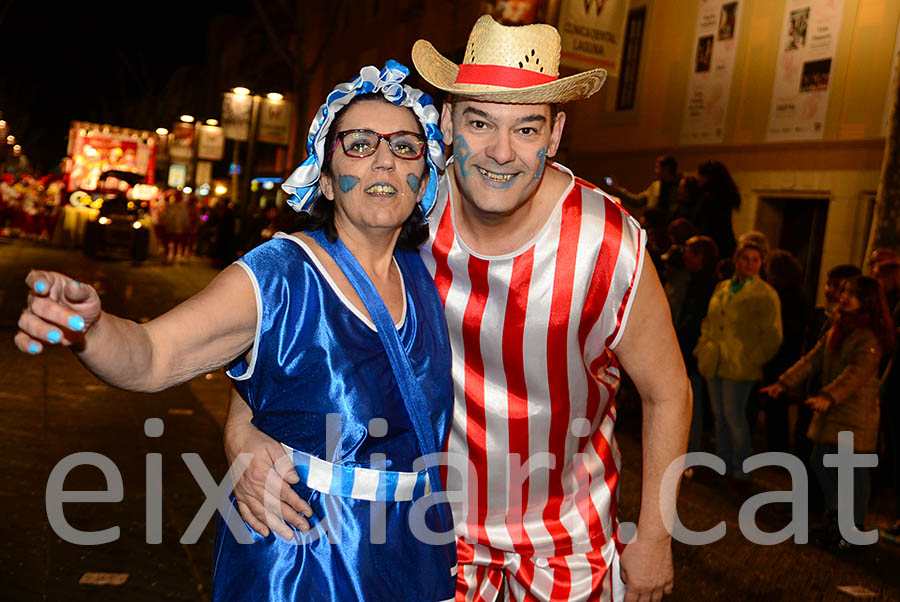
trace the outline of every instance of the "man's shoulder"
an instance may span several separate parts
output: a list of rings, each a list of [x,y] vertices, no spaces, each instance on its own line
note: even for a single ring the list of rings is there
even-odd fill
[[[573,191],[577,191],[582,210],[582,214],[586,220],[601,223],[607,223],[611,218],[624,223],[630,223],[637,229],[641,229],[637,222],[623,205],[620,199],[606,192],[590,182],[575,175]]]

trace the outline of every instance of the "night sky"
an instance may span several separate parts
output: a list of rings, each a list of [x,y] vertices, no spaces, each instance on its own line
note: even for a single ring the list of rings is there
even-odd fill
[[[155,0],[151,2],[72,2],[46,3],[33,0],[0,0],[0,112],[34,166],[44,171],[54,170],[65,153],[68,127],[71,120],[90,121],[151,130],[160,126],[171,127],[170,120],[176,118],[154,110],[153,94],[159,95],[174,72],[183,67],[194,68],[208,60],[206,43],[210,23],[218,16],[234,16],[246,22],[254,13],[252,2],[228,0],[209,2]],[[209,94],[218,98],[220,90]]]

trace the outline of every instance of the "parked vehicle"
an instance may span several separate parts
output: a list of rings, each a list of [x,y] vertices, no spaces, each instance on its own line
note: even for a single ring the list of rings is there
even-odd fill
[[[149,223],[139,203],[129,200],[123,190],[116,190],[112,192],[100,193],[93,193],[92,197],[103,200],[97,217],[85,225],[84,244],[84,252],[90,257],[101,256],[139,261],[147,260],[149,245]],[[136,175],[125,172],[111,172],[104,173],[104,178],[113,177],[126,181]]]

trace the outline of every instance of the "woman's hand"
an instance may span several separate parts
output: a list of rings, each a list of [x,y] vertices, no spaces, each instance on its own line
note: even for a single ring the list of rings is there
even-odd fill
[[[18,325],[19,330],[14,338],[14,342],[21,351],[32,354],[39,354],[46,344],[58,344],[68,346],[81,344],[86,334],[97,322],[101,314],[101,301],[95,289],[91,285],[81,283],[60,273],[41,271],[31,271],[26,278],[26,283],[30,289],[27,298],[27,306],[19,318]]]
[[[761,388],[759,391],[760,394],[766,395],[774,399],[776,399],[782,395],[786,390],[785,386],[780,383],[776,382],[771,385]]]
[[[830,409],[833,404],[832,400],[830,398],[823,396],[814,396],[806,399],[805,403],[814,410],[821,413],[826,413]]]

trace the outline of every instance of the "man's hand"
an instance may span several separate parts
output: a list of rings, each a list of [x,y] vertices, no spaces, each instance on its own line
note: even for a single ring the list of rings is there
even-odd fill
[[[239,512],[248,525],[264,537],[268,536],[270,528],[287,541],[294,538],[294,533],[286,522],[305,532],[310,528],[305,517],[312,517],[312,508],[288,485],[300,481],[290,458],[280,444],[257,429],[247,420],[240,420],[233,416],[236,403],[233,398],[231,412],[225,431],[225,450],[229,465],[233,467],[232,474],[239,473],[241,468],[246,467],[240,479],[234,483],[234,494]],[[237,397],[245,409],[250,410],[235,391],[231,397]]]
[[[666,537],[662,540],[643,540],[639,537],[626,546],[621,558],[621,575],[626,587],[626,593],[625,602],[657,602],[662,599],[664,594],[672,593],[674,576],[671,546],[671,538]]]

